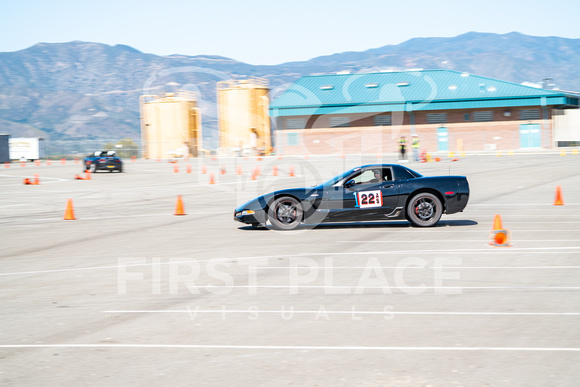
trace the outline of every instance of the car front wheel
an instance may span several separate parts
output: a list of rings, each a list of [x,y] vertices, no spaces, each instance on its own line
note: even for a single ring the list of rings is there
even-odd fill
[[[274,229],[281,230],[292,230],[297,228],[302,221],[303,213],[302,207],[299,201],[291,197],[281,197],[273,202],[268,211],[268,217]]]
[[[440,220],[443,210],[441,202],[435,195],[428,193],[419,193],[411,199],[407,207],[407,218],[413,225],[421,227],[429,227],[435,225]]]

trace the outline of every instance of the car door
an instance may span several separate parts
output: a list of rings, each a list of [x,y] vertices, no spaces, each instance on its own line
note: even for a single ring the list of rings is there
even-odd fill
[[[325,193],[326,205],[329,210],[329,217],[335,220],[361,220],[382,219],[388,214],[394,211],[397,205],[399,196],[399,188],[397,183],[393,179],[392,171],[389,167],[380,168],[374,167],[361,170],[354,173],[338,185],[331,187]],[[381,176],[377,179],[373,173],[379,168]]]

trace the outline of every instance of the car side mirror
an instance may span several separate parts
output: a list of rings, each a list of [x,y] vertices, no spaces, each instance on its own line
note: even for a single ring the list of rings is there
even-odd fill
[[[350,180],[346,182],[344,186],[345,188],[349,188],[355,185],[355,180]]]

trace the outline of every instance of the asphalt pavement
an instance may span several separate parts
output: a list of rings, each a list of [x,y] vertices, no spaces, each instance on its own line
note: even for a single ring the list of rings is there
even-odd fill
[[[405,164],[425,175],[467,175],[472,193],[465,212],[444,216],[435,228],[415,228],[405,221],[327,224],[290,231],[256,230],[232,220],[235,206],[271,190],[314,185],[358,164],[398,162],[390,155],[191,159],[186,161],[126,160],[123,173],[96,172],[90,180],[74,180],[82,166],[73,162],[0,166],[0,381],[1,385],[89,386],[100,385],[329,386],[453,386],[577,386],[580,374],[580,155],[539,154],[467,155],[454,162],[446,156],[439,162]],[[511,234],[510,247],[493,247],[488,243],[496,214]],[[72,199],[75,220],[64,220],[67,200]],[[186,216],[174,216],[178,194],[182,198]],[[561,186],[564,205],[554,206],[556,187]],[[39,175],[40,185],[23,185],[23,178],[33,178]]]

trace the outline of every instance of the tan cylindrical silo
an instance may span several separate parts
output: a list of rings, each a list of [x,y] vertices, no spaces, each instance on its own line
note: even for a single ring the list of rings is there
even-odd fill
[[[143,158],[150,158],[197,157],[202,150],[202,138],[201,115],[195,99],[184,97],[176,97],[172,94],[168,94],[164,97],[152,96],[142,96],[141,105]],[[157,97],[151,101],[145,102],[143,97]]]
[[[220,144],[222,151],[245,150],[255,154],[270,154],[271,144],[270,123],[268,114],[269,102],[268,96],[269,90],[267,80],[259,78],[252,78],[241,80],[231,80],[218,83],[218,97]]]

